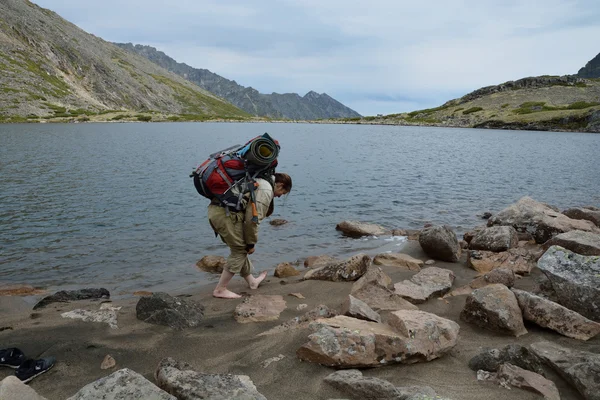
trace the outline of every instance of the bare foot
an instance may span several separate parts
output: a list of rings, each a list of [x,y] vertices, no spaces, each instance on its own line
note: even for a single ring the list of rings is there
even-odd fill
[[[213,296],[217,298],[234,299],[240,298],[243,297],[225,288],[215,288],[213,292]]]
[[[250,289],[252,289],[254,290],[258,288],[261,282],[265,279],[267,275],[267,271],[263,271],[257,278],[251,277],[253,278],[248,281]]]

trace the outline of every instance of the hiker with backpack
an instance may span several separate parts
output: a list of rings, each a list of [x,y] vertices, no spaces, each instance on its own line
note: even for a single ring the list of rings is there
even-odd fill
[[[213,154],[203,163],[194,170],[190,176],[194,178],[194,184],[198,193],[211,200],[208,210],[208,219],[213,230],[230,249],[230,253],[216,288],[212,291],[215,298],[240,298],[241,296],[227,289],[227,286],[235,274],[239,273],[246,281],[251,289],[256,289],[266,276],[266,270],[256,278],[251,274],[253,267],[248,255],[253,254],[258,240],[258,227],[262,219],[272,214],[274,206],[273,198],[289,193],[292,187],[292,179],[288,174],[275,172],[280,145],[266,133],[251,140],[243,146],[235,146]]]

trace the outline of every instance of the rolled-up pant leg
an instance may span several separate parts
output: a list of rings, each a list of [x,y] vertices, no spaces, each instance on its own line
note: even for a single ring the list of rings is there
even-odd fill
[[[234,274],[239,273],[243,278],[251,274],[253,267],[246,250],[246,245],[243,234],[243,225],[244,213],[232,213],[228,216],[224,208],[216,205],[209,205],[208,210],[208,215],[210,223],[216,233],[218,233],[224,243],[228,245],[230,249],[230,253],[225,268],[230,272]]]

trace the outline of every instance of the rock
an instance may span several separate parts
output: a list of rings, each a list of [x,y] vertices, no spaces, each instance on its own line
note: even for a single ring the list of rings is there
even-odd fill
[[[47,400],[46,398],[39,395],[35,390],[24,383],[18,378],[14,376],[8,376],[0,382],[0,399],[5,400]]]
[[[589,221],[593,223],[598,227],[600,227],[600,210],[596,210],[587,208],[571,208],[564,211],[563,210],[563,214],[572,219],[579,220],[585,220]]]
[[[284,323],[257,335],[258,336],[262,336],[276,334],[296,329],[300,329],[308,327],[310,323],[318,319],[329,318],[333,317],[337,315],[336,311],[330,309],[324,305],[320,305],[301,316],[294,318]]]
[[[305,299],[305,295],[304,297],[301,293],[291,293],[287,295],[301,299]]]
[[[178,400],[177,398],[162,390],[141,375],[129,369],[125,368],[85,386],[74,395],[66,400]]]
[[[531,349],[536,355],[542,359],[578,390],[586,400],[600,400],[600,354],[588,352],[573,350],[548,342],[539,342],[531,345]]]
[[[460,315],[461,319],[474,324],[485,329],[515,336],[519,336],[528,333],[524,326],[522,314],[515,296],[506,286],[499,284],[492,284],[479,289],[474,290],[467,298],[465,306]]]
[[[324,381],[344,393],[355,399],[360,399],[397,400],[411,398],[415,398],[412,396],[426,396],[431,399],[434,399],[436,395],[435,391],[429,387],[397,387],[387,381],[378,378],[366,377],[357,369],[351,369],[349,370],[343,370],[335,372],[326,377]]]
[[[278,264],[274,272],[274,276],[280,278],[285,278],[300,275],[300,272],[295,269],[291,264],[285,262],[283,263]]]
[[[101,369],[103,370],[113,368],[115,365],[116,367],[116,362],[114,358],[110,355],[106,355],[104,359],[101,364]]]
[[[490,212],[484,212],[482,215],[482,219],[485,219],[486,220],[492,217],[493,214]]]
[[[438,358],[447,353],[456,345],[460,328],[456,322],[440,317],[434,314],[418,310],[403,310],[390,313],[388,321],[389,325],[406,338],[407,346],[410,350],[409,355],[414,362],[421,361],[429,361]]]
[[[461,253],[461,249],[455,234],[449,226],[433,226],[422,230],[419,236],[419,242],[425,253],[431,257],[438,260],[452,262],[457,262]]]
[[[461,240],[459,241],[459,245],[462,251],[463,250],[464,250],[468,249],[469,243],[465,242],[467,241]]]
[[[430,266],[430,265],[434,265],[435,264],[435,260],[430,259],[430,260],[425,261],[425,263],[423,264]]]
[[[527,390],[540,394],[547,400],[560,400],[560,396],[557,387],[553,382],[534,372],[520,368],[511,364],[506,363],[501,365],[497,373],[498,379],[502,382],[502,386],[508,385],[521,388]]]
[[[78,309],[60,314],[63,318],[76,319],[80,319],[86,322],[94,322],[105,323],[109,325],[111,329],[118,329],[117,320],[117,313],[122,307],[113,307],[106,303],[101,305],[100,311],[94,311]]]
[[[382,235],[386,233],[386,229],[378,225],[369,223],[365,223],[357,221],[343,221],[336,226],[336,230],[341,231],[344,235],[352,237],[373,236],[378,236]]]
[[[392,282],[390,277],[385,274],[379,267],[371,267],[363,277],[353,284],[351,291],[351,295],[363,301],[376,311],[410,309],[418,309],[417,307],[401,297],[389,288]]]
[[[308,308],[308,304],[299,304],[296,308],[297,311],[300,311],[305,309]]]
[[[479,250],[497,252],[501,252],[506,251],[511,248],[517,247],[518,243],[518,236],[516,230],[510,226],[494,226],[490,227],[486,227],[478,232],[469,243],[469,249],[474,250]]]
[[[577,254],[591,256],[600,256],[600,234],[576,230],[560,234],[552,238],[543,245],[543,249],[546,250],[552,246],[560,246]]]
[[[140,298],[136,306],[136,315],[139,320],[152,324],[168,326],[174,329],[182,329],[198,326],[204,317],[204,306],[197,301],[184,299],[179,297],[174,297],[162,292],[152,294],[152,296]]]
[[[455,277],[452,271],[435,267],[429,267],[416,274],[409,280],[394,284],[395,293],[406,299],[412,303],[417,304],[422,303],[433,297],[440,297],[447,293],[451,288]]]
[[[366,303],[358,299],[351,295],[350,294],[342,306],[340,314],[351,317],[368,321],[381,322],[381,318],[379,314],[371,309]]]
[[[582,256],[558,246],[551,246],[538,261],[538,267],[547,277],[555,295],[558,303],[596,322],[600,322],[600,256]]]
[[[565,336],[580,340],[588,340],[594,337],[600,333],[600,324],[589,320],[581,315],[547,299],[535,295],[528,292],[516,289],[511,289],[516,297],[523,314],[523,317],[526,321],[530,321],[542,327],[551,329]]]
[[[505,363],[509,363],[518,367],[535,372],[542,375],[544,372],[542,365],[536,355],[526,347],[516,344],[506,345],[502,350],[485,348],[480,353],[469,360],[469,368],[474,371],[485,370],[485,371],[496,372],[501,365]]]
[[[331,264],[325,266],[312,269],[306,272],[303,279],[306,280],[324,280],[337,282],[338,281],[355,281],[357,280],[366,273],[371,261],[370,257],[365,254],[358,254],[341,263]]]
[[[278,319],[280,314],[286,307],[286,303],[282,296],[278,295],[253,295],[244,298],[242,302],[235,308],[234,316],[237,322],[241,323],[260,322],[276,320]]]
[[[269,220],[270,225],[275,226],[280,226],[284,225],[288,223],[288,221],[284,219],[274,219],[270,221]]]
[[[376,256],[373,260],[373,265],[380,265],[396,267],[414,271],[420,271],[423,264],[423,261],[412,257],[406,254],[398,253],[384,253]]]
[[[478,233],[486,228],[486,225],[481,225],[483,226],[478,226],[474,228],[470,231],[464,233],[463,236],[464,241],[468,243],[468,245],[477,234]]]
[[[44,294],[46,291],[39,289],[35,288],[29,285],[16,284],[16,285],[10,284],[12,285],[0,285],[0,296],[30,296]]]
[[[434,337],[431,344],[419,342],[428,339],[419,334],[417,339],[402,334],[388,325],[360,320],[344,316],[339,316],[329,319],[321,319],[309,324],[314,333],[308,336],[310,341],[297,350],[297,356],[304,361],[319,363],[323,365],[346,368],[373,367],[381,366],[391,363],[404,363],[408,364],[425,361],[436,358],[442,354],[429,352],[435,350]],[[410,326],[418,323],[407,319],[406,325]],[[435,327],[424,328],[435,332]],[[397,322],[397,326],[401,326],[401,322]],[[445,333],[444,329],[440,329],[441,332]],[[418,348],[414,347],[418,343]]]
[[[286,355],[280,354],[278,356],[267,359],[260,363],[263,368],[266,368],[274,362],[277,362],[286,357],[284,356]]]
[[[334,263],[338,263],[342,261],[340,260],[335,258],[327,255],[322,255],[318,256],[312,256],[307,258],[304,262],[304,266],[307,268],[313,268],[325,266]]]
[[[596,226],[590,221],[576,220],[570,218],[562,214],[556,209],[527,197],[523,197],[516,203],[503,210],[488,220],[488,226],[499,225],[513,226],[519,232],[526,232],[531,234],[537,243],[541,244],[558,234],[574,230],[581,230],[595,232],[600,232]]]
[[[489,251],[471,250],[467,251],[467,266],[479,272],[487,273],[496,268],[503,268],[511,270],[517,274],[529,274],[535,265],[534,257],[524,249],[511,249],[505,252],[498,253]]]
[[[34,306],[33,309],[34,310],[44,307],[52,303],[59,302],[66,302],[79,300],[98,299],[108,299],[110,295],[109,291],[103,288],[98,289],[96,288],[89,288],[85,289],[70,291],[60,291],[50,296],[45,297]]]
[[[196,266],[203,271],[211,273],[220,274],[223,270],[226,264],[226,258],[219,256],[209,255],[205,256],[196,263]]]
[[[194,400],[198,399],[215,400],[224,400],[228,399],[237,400],[267,400],[264,396],[258,392],[255,386],[248,376],[244,375],[216,374],[208,374],[195,371],[189,364],[177,361],[171,358],[165,358],[159,364],[155,373],[155,378],[159,387],[176,396],[178,400]]]
[[[488,273],[478,277],[472,281],[467,285],[460,287],[445,295],[444,298],[446,297],[471,294],[473,290],[492,284],[498,283],[511,288],[515,282],[515,275],[513,271],[505,268],[496,268]]]

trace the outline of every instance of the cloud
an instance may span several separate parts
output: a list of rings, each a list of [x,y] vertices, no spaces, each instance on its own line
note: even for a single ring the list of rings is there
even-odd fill
[[[452,2],[437,0],[414,2],[387,0],[264,0],[260,2],[183,0],[165,6],[163,1],[142,0],[37,0],[40,6],[50,8],[87,31],[108,40],[153,45],[179,61],[200,68],[205,68],[246,86],[251,86],[264,93],[279,92],[296,92],[302,95],[309,91],[325,92],[364,115],[399,112],[435,106],[480,87],[534,75],[575,73],[600,51],[596,38],[600,36],[600,5],[592,0],[508,0],[500,2],[489,0],[459,0]]]

